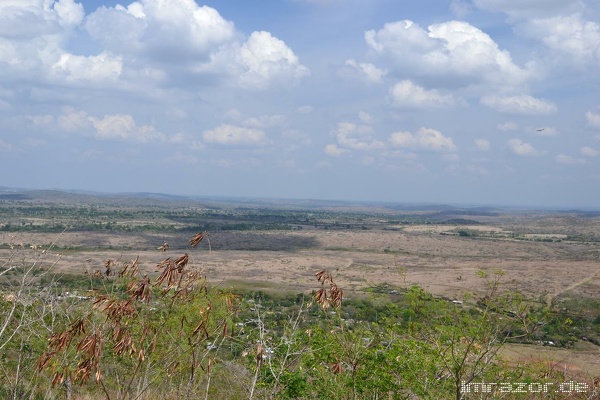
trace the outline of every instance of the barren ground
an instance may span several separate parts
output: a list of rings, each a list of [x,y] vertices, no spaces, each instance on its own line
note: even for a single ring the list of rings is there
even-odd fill
[[[167,234],[66,233],[60,234],[0,234],[0,243],[24,244],[24,248],[12,256],[9,249],[0,250],[2,265],[9,259],[13,262],[31,256],[29,245],[40,245],[47,248],[52,241],[56,245],[45,253],[40,265],[54,265],[55,270],[71,273],[103,271],[105,259],[129,261],[139,256],[142,268],[154,273],[156,264],[163,259],[189,253],[194,267],[200,269],[213,284],[304,292],[315,288],[315,272],[324,269],[332,271],[338,285],[344,289],[347,297],[358,295],[367,287],[384,283],[392,289],[417,284],[434,294],[451,299],[462,299],[465,293],[482,289],[483,281],[475,274],[479,270],[501,269],[506,273],[502,281],[511,289],[516,289],[532,295],[541,302],[554,303],[561,298],[584,296],[597,298],[600,294],[600,242],[565,241],[566,235],[583,231],[597,233],[600,229],[596,220],[579,223],[560,217],[534,221],[508,220],[488,226],[477,226],[478,230],[490,235],[476,238],[441,233],[455,231],[459,226],[410,225],[392,230],[339,230],[305,229],[298,231],[225,231],[210,233],[210,244],[206,239],[194,250],[187,245],[188,236]],[[567,350],[544,347],[542,351],[535,350],[536,356],[566,363],[595,376],[600,376],[600,349],[591,345],[579,350]],[[498,233],[515,231],[541,239],[561,239],[552,241],[516,240]],[[529,356],[530,352],[518,346],[506,349],[506,353],[516,358]],[[166,241],[171,245],[165,254],[156,249]]]

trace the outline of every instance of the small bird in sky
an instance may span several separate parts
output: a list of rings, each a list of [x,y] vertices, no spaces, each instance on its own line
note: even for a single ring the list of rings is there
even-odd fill
[[[536,132],[540,132],[545,130],[545,128],[541,128],[536,130],[538,131]]]

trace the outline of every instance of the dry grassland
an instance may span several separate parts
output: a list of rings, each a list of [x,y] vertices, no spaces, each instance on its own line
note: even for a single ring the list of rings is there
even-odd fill
[[[322,269],[330,270],[347,297],[364,294],[363,290],[374,285],[387,284],[391,290],[417,284],[436,295],[459,300],[467,293],[482,289],[483,281],[475,275],[478,270],[502,269],[505,273],[504,282],[507,288],[519,290],[531,295],[540,301],[560,307],[556,301],[566,297],[600,297],[600,242],[564,241],[568,234],[600,234],[598,219],[573,219],[567,216],[532,219],[525,217],[511,217],[485,225],[468,226],[485,235],[466,238],[455,233],[460,226],[410,225],[397,227],[393,230],[332,230],[306,228],[298,231],[223,231],[210,233],[210,249],[206,240],[193,251],[186,245],[190,235],[158,234],[74,233],[52,234],[17,234],[0,236],[0,242],[46,245],[54,241],[57,247],[48,252],[45,262],[49,263],[61,254],[56,269],[68,273],[103,272],[106,259],[128,261],[140,256],[141,267],[152,273],[157,263],[167,257],[190,253],[192,265],[200,269],[213,284],[226,286],[242,285],[247,288],[286,290],[294,292],[309,292],[314,286],[314,273]],[[600,350],[590,345],[578,350],[563,350],[528,346],[510,346],[504,354],[514,359],[532,357],[564,364],[600,376]],[[166,241],[171,245],[165,254],[156,249]],[[512,232],[518,232],[524,240],[511,239]],[[1,255],[4,260],[9,249],[3,249]],[[532,240],[549,238],[555,241]]]

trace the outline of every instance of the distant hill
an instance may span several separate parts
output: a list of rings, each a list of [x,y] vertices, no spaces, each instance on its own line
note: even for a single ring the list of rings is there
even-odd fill
[[[71,204],[75,205],[84,204],[105,204],[127,206],[153,206],[168,207],[169,205],[202,207],[218,209],[223,208],[252,209],[288,209],[340,211],[359,212],[363,211],[389,213],[424,213],[442,220],[450,220],[467,216],[476,217],[491,217],[509,212],[522,211],[544,211],[561,212],[579,215],[583,217],[594,217],[600,215],[600,210],[551,210],[531,207],[525,208],[502,206],[495,207],[478,205],[459,205],[427,203],[415,203],[329,200],[313,199],[284,199],[218,196],[209,196],[177,195],[149,192],[111,193],[77,190],[51,189],[29,189],[0,186],[0,201],[20,201],[40,203]]]

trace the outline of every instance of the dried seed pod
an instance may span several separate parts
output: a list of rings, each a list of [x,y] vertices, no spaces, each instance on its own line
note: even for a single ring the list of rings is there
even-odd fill
[[[182,273],[184,268],[188,263],[189,261],[189,257],[188,253],[185,253],[184,255],[180,257],[175,260],[175,264],[179,273]]]
[[[337,362],[332,365],[331,370],[334,374],[339,374],[343,372],[342,366],[340,362]]]
[[[196,247],[203,239],[204,237],[204,233],[200,232],[202,233],[198,233],[191,238],[189,242],[189,243],[192,247]]]

